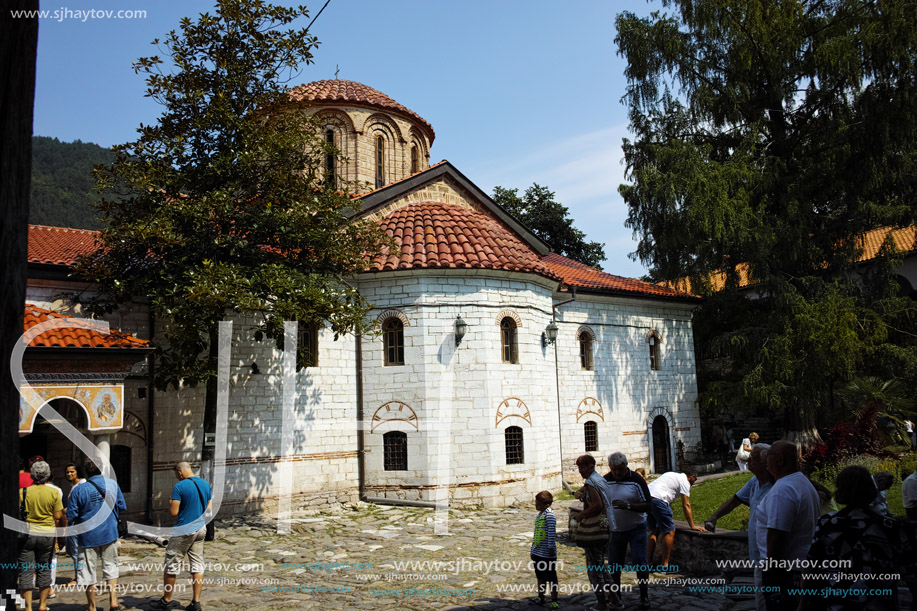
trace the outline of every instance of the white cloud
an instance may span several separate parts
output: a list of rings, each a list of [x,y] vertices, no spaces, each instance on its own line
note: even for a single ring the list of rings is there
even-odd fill
[[[626,207],[617,190],[624,178],[622,139],[629,136],[626,124],[620,124],[584,133],[559,141],[543,143],[537,150],[530,151],[510,159],[485,160],[480,171],[475,172],[478,184],[490,193],[495,185],[524,190],[534,182],[547,187],[556,193],[557,200],[568,207],[576,226],[587,234],[587,239],[602,242],[605,246],[607,259],[603,266],[607,272],[635,277],[645,274],[645,267],[626,256],[638,246],[632,237],[632,230],[623,225],[627,215]]]

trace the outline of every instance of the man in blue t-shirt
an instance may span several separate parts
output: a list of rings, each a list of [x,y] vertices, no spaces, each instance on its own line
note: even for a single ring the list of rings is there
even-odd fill
[[[170,609],[180,605],[172,599],[175,582],[185,555],[189,558],[192,577],[193,600],[186,607],[187,611],[201,611],[200,599],[204,572],[203,545],[206,532],[206,514],[210,513],[212,496],[209,484],[195,475],[188,462],[178,462],[175,467],[175,473],[178,481],[173,488],[170,505],[170,513],[178,519],[166,549],[164,577],[164,593],[162,598],[152,601],[149,606],[154,609]]]

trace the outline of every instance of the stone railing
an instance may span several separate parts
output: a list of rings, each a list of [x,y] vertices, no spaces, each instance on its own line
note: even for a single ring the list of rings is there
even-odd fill
[[[700,532],[690,529],[686,522],[675,520],[676,532],[674,546],[670,562],[671,566],[677,566],[680,572],[692,575],[708,575],[746,573],[751,572],[737,569],[724,569],[716,564],[719,560],[746,560],[749,554],[746,531],[719,529],[716,533]],[[574,500],[567,505],[570,517],[575,517],[582,509],[582,503]],[[566,533],[560,533],[560,539],[567,541]],[[659,555],[659,543],[657,542],[657,559]]]
[[[684,521],[676,521],[676,531],[674,547],[670,561],[672,565],[678,566],[682,573],[697,575],[713,575],[723,573],[738,573],[751,572],[734,569],[730,570],[717,566],[716,562],[722,560],[747,560],[749,552],[746,532],[720,529],[715,533],[693,531]]]

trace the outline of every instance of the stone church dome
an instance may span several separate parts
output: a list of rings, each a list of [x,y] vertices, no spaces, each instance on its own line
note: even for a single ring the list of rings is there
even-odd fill
[[[325,165],[326,176],[335,184],[343,181],[356,185],[356,189],[379,188],[429,168],[430,150],[435,134],[431,125],[419,115],[377,90],[358,82],[334,79],[311,82],[290,89],[289,96],[292,101],[309,101],[304,110],[317,120],[324,142],[332,144],[340,151],[342,158],[337,160],[329,155]]]
[[[343,105],[366,106],[379,109],[399,112],[416,121],[428,131],[430,145],[436,137],[432,125],[415,112],[402,105],[385,94],[373,88],[358,82],[346,80],[333,79],[316,81],[300,85],[290,90],[289,94],[292,100],[309,100],[324,106],[330,103],[338,103]]]

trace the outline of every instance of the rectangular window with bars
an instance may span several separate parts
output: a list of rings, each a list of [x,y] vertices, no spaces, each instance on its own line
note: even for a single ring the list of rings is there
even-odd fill
[[[505,431],[505,439],[506,465],[515,464],[524,464],[524,458],[523,432],[521,428],[516,426],[510,426]]]
[[[585,442],[585,451],[590,452],[598,451],[597,423],[593,421],[589,421],[584,424]]]
[[[391,431],[383,434],[384,454],[384,470],[389,471],[404,471],[408,470],[408,456],[407,437],[406,433],[397,431]]]

